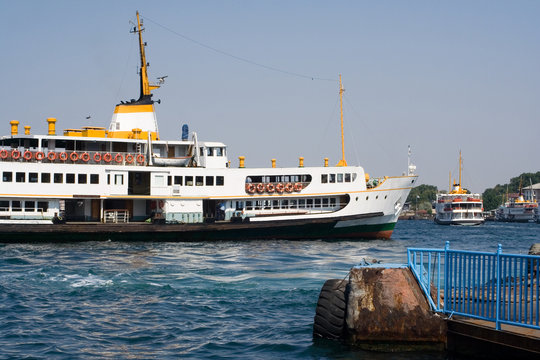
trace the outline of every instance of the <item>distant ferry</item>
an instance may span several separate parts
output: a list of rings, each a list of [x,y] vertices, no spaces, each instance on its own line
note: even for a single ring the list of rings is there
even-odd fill
[[[478,225],[484,223],[483,210],[483,202],[480,194],[471,194],[461,186],[461,180],[462,160],[460,151],[459,164],[459,183],[454,183],[448,193],[437,194],[435,222],[444,225]]]
[[[271,168],[245,168],[244,157],[239,157],[239,168],[233,168],[227,156],[228,148],[221,142],[201,141],[184,126],[181,139],[164,140],[160,136],[151,92],[161,84],[149,84],[141,23],[137,11],[137,24],[132,31],[138,35],[140,55],[140,98],[116,105],[109,128],[85,126],[56,133],[56,118],[48,118],[48,134],[35,136],[26,125],[21,135],[18,121],[11,121],[11,135],[0,137],[1,190],[0,195],[0,234],[3,239],[27,239],[36,234],[52,240],[82,238],[122,239],[153,238],[166,240],[340,238],[389,238],[407,197],[417,178],[413,171],[401,176],[371,178],[361,166],[347,166],[342,141],[342,158],[336,166],[329,166],[327,158],[321,167],[305,167],[301,156],[297,167],[279,168],[273,158]],[[343,92],[340,76],[340,99]]]
[[[522,190],[521,182],[518,196],[516,198],[506,199],[508,200],[495,211],[495,221],[512,222],[539,222],[539,217],[538,204],[534,196],[534,191],[531,190],[532,199],[525,199]]]

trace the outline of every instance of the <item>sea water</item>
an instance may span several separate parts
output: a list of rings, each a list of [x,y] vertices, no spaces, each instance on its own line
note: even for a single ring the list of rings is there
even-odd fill
[[[326,279],[346,277],[351,267],[374,258],[385,263],[406,263],[406,247],[443,248],[446,241],[450,241],[451,248],[495,252],[500,243],[504,252],[526,254],[533,243],[540,243],[540,224],[487,223],[476,227],[439,226],[429,221],[399,221],[391,240],[353,241],[289,241],[165,242],[110,242],[54,243],[0,244],[0,358],[71,359],[178,359],[241,359],[444,359],[452,356],[444,353],[389,354],[365,352],[331,341],[312,341],[312,327],[316,304],[321,287]]]

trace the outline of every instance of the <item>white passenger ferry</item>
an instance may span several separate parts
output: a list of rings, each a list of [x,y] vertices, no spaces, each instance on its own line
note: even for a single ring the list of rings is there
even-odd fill
[[[519,192],[515,198],[508,198],[503,204],[499,206],[495,213],[495,220],[505,222],[539,222],[539,215],[538,204],[534,196],[534,191],[530,191],[530,198],[525,199],[522,189],[522,184],[520,180]]]
[[[461,186],[461,180],[462,160],[460,151],[459,162],[459,183],[454,183],[448,193],[441,193],[437,195],[435,222],[444,225],[478,225],[484,223],[483,210],[483,202],[480,194],[471,194]]]
[[[220,142],[199,141],[195,133],[188,135],[187,126],[183,127],[182,139],[166,140],[160,136],[151,92],[160,86],[149,83],[141,25],[137,12],[137,25],[133,30],[138,36],[141,62],[139,99],[116,105],[109,127],[86,127],[56,131],[56,118],[47,118],[48,134],[35,136],[26,125],[21,132],[18,121],[11,121],[11,135],[0,138],[1,189],[0,194],[0,235],[4,239],[17,241],[34,238],[71,240],[76,238],[109,239],[203,240],[207,239],[308,238],[389,238],[409,192],[417,177],[413,174],[391,177],[372,178],[359,166],[347,166],[344,156],[337,166],[329,166],[327,158],[321,167],[304,167],[302,157],[297,167],[277,168],[273,159],[272,168],[245,168],[243,156],[239,158],[239,167],[233,167],[227,156],[227,146]],[[344,92],[340,82],[340,95]]]

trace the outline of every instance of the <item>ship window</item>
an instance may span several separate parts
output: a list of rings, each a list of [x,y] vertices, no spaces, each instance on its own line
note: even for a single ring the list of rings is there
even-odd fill
[[[50,183],[50,179],[51,179],[50,173],[42,173],[41,176],[41,183]]]
[[[110,185],[110,174],[107,174],[107,184]]]
[[[334,174],[330,174],[329,177],[329,183],[335,183],[336,177],[336,175]]]
[[[3,172],[3,182],[12,182],[12,172]]]
[[[301,208],[305,208],[305,199],[299,199],[298,207],[299,206]]]
[[[216,147],[216,156],[220,156],[219,157],[223,156],[223,148],[218,147],[217,149]]]
[[[207,148],[207,155],[209,156],[213,156],[213,148],[209,148],[211,147]]]
[[[54,178],[53,176],[54,183],[63,183],[63,174],[59,173],[54,173]]]
[[[90,183],[93,184],[99,184],[99,174],[90,174]]]
[[[288,207],[288,202],[289,204],[288,200],[282,200],[281,204],[281,208],[283,209],[287,209]]]
[[[336,205],[336,198],[330,198],[330,205],[331,207],[335,207]]]
[[[35,202],[33,201],[25,201],[24,204],[24,211],[27,212],[34,212],[35,210]]]
[[[272,203],[272,207],[275,209],[279,209],[279,200],[273,200]]]
[[[351,175],[350,173],[346,173],[345,176],[345,182],[351,182]]]
[[[236,208],[234,209],[239,210],[243,210],[244,205],[242,201],[236,201]]]
[[[252,210],[252,201],[246,201],[246,210]]]
[[[75,174],[69,173],[67,174],[66,175],[66,183],[72,184],[75,183]]]
[[[326,174],[322,174],[321,177],[321,183],[328,183],[328,175]]]
[[[342,183],[343,181],[343,174],[339,173],[341,174],[337,174],[337,181],[338,183]]]
[[[324,207],[328,207],[329,200],[327,199],[329,198],[323,198],[322,201],[322,206]]]
[[[261,210],[262,206],[262,201],[255,201],[255,205],[254,209],[257,210]]]
[[[116,130],[120,130],[120,123],[118,122],[114,125],[116,125]]]
[[[195,181],[196,186],[203,186],[203,176],[196,176],[196,183]]]
[[[224,177],[222,176],[216,176],[216,185],[219,186],[223,186],[224,184]]]
[[[205,178],[206,184],[208,186],[213,186],[214,184],[214,177],[212,176],[206,176],[206,180]]]
[[[25,182],[25,173],[20,172],[16,172],[16,182]]]
[[[185,179],[185,185],[188,186],[193,186],[193,176],[186,176]]]
[[[37,202],[37,210],[41,212],[47,212],[48,210],[48,202],[44,201],[40,201],[42,202]]]
[[[9,211],[9,201],[0,201],[0,211]]]
[[[204,149],[202,146],[200,149],[200,156],[204,156]]]
[[[297,208],[297,200],[294,199],[290,201],[290,208]]]
[[[87,174],[78,174],[78,183],[81,184],[86,184],[87,182]]]
[[[37,183],[38,181],[38,173],[32,173],[34,172],[30,173],[29,174],[29,182],[32,183]]]
[[[167,182],[168,186],[171,186],[172,184],[172,176],[168,176],[167,178]]]
[[[182,185],[182,176],[174,176],[174,184],[177,185]]]
[[[313,199],[315,200],[314,203],[314,207],[316,208],[320,208],[321,206],[321,199],[317,198],[319,199]]]
[[[123,174],[115,174],[114,181],[115,179],[115,185],[123,185]],[[160,185],[156,184],[158,186],[163,186],[164,182],[164,176],[156,176],[157,183],[160,183]],[[157,179],[159,178],[160,180]]]
[[[313,199],[307,199],[306,202],[306,207],[308,208],[312,208],[313,206]]]
[[[22,211],[21,206],[21,202],[19,201],[12,201],[12,211],[18,211],[16,212],[21,211]]]
[[[352,175],[352,181],[354,182],[356,180],[357,176],[356,172],[355,174],[354,172]]]

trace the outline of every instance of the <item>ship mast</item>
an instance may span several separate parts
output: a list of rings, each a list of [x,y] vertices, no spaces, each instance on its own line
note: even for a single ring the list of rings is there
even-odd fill
[[[145,48],[146,44],[143,42],[142,35],[144,28],[141,28],[141,23],[138,10],[136,13],[137,19],[137,27],[132,29],[131,33],[138,33],[141,64],[140,73],[140,97],[137,102],[153,103],[151,91],[155,89],[159,88],[159,85],[154,85],[149,83],[147,69],[149,65],[146,61],[145,52]]]
[[[345,91],[342,85],[341,77],[341,73],[339,76],[340,88],[339,92],[340,96],[341,119],[341,133],[342,153],[342,159],[338,162],[337,166],[347,166],[347,164],[345,158],[344,134],[343,119],[343,105],[342,96],[344,91]]]
[[[462,181],[462,160],[461,151],[460,149],[459,164],[459,190],[463,189],[462,188],[461,179]]]

